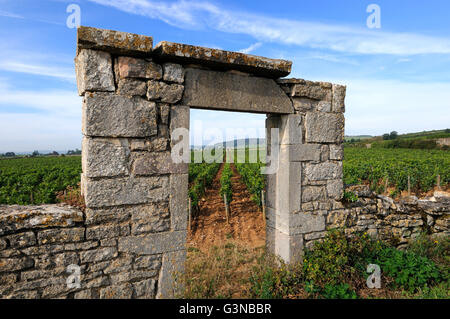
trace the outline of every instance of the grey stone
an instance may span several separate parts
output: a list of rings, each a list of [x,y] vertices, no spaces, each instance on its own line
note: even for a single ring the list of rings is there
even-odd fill
[[[184,249],[186,242],[186,231],[175,231],[171,232],[167,232],[126,237],[119,238],[119,251],[122,252],[151,255],[165,252],[176,251]]]
[[[170,211],[172,230],[187,230],[188,214],[188,181],[189,179],[188,174],[172,174],[170,177]]]
[[[54,229],[43,230],[38,232],[38,241],[40,245],[44,244],[53,243],[62,243],[79,242],[83,240],[85,231],[84,228],[78,228]]]
[[[310,202],[313,201],[317,201],[326,199],[326,195],[325,188],[324,186],[303,186],[302,189],[302,203]]]
[[[338,200],[342,199],[343,195],[343,183],[342,179],[338,179],[336,180],[328,180],[327,183],[327,192],[329,197],[334,199]]]
[[[303,235],[289,235],[276,229],[267,226],[266,231],[266,243],[268,252],[273,254],[281,258],[284,262],[289,263],[293,263],[302,262],[303,258]]]
[[[171,156],[171,152],[151,152],[153,153],[148,152],[142,153],[133,154],[132,159],[133,157],[132,172],[137,176],[145,176],[159,174],[157,175],[164,174],[175,173],[180,174],[188,172],[188,163],[174,163]]]
[[[129,283],[124,283],[124,284],[116,286],[110,286],[105,288],[101,288],[100,291],[100,299],[131,299],[133,294],[133,289],[131,284]]]
[[[98,248],[93,250],[85,251],[84,251],[80,253],[80,257],[81,263],[87,263],[98,262],[108,260],[110,260],[116,257],[117,257],[117,249],[114,247],[106,247],[102,248]]]
[[[127,139],[95,138],[84,137],[82,145],[83,152],[82,153],[82,163],[83,173],[88,177],[107,177],[129,175],[128,163],[130,154],[129,145]]]
[[[168,190],[169,184],[169,178],[166,176],[155,177],[143,177],[139,178],[131,177],[124,177],[113,179],[105,179],[99,180],[85,179],[84,181],[86,206],[90,208],[123,205],[151,203],[168,199],[169,194]]]
[[[297,111],[302,112],[310,111],[315,103],[315,101],[310,100],[312,99],[301,97],[302,98],[294,97],[293,98],[292,97],[294,109]]]
[[[179,298],[184,290],[183,283],[183,275],[185,267],[186,254],[186,250],[184,249],[180,251],[168,252],[163,254],[162,265],[158,282],[157,294],[156,298],[160,299]]]
[[[276,59],[269,59],[269,58],[222,50],[164,41],[157,44],[153,52],[164,60],[169,60],[186,64],[199,64],[213,68],[217,68],[221,70],[229,70],[229,69],[247,72],[267,77],[276,78],[288,75],[291,69],[292,63],[291,61]]]
[[[332,108],[333,112],[345,112],[345,104],[346,86],[335,84],[333,84],[332,89]]]
[[[6,248],[7,246],[7,241],[5,239],[1,238],[0,239],[0,250],[2,250]]]
[[[337,179],[342,178],[342,162],[338,163],[330,162],[326,162],[322,163],[315,164],[311,163],[305,163],[305,175],[308,180],[313,181],[319,181],[333,179]]]
[[[251,77],[229,73],[187,68],[185,78],[185,89],[182,101],[184,105],[200,108],[249,112],[264,113],[275,113],[288,114],[294,111],[291,101],[283,91],[273,80],[265,78]]]
[[[76,59],[76,74],[78,90],[79,95],[84,95],[86,91],[103,91],[114,92],[115,90],[114,80],[112,66],[112,62],[110,54],[106,52],[90,50],[81,50]]]
[[[183,94],[184,86],[179,84],[167,84],[163,82],[150,80],[148,83],[147,96],[148,100],[157,100],[163,102],[172,103],[172,104],[177,102],[181,99]]]
[[[158,105],[159,109],[160,119],[161,119],[161,123],[164,124],[169,125],[170,105],[166,103],[159,103]]]
[[[276,209],[280,214],[289,213],[300,211],[301,203],[301,163],[297,162],[286,162],[280,160],[279,167],[277,173],[277,185],[276,192],[277,196]]]
[[[134,267],[137,269],[145,269],[158,270],[161,268],[162,260],[162,256],[160,255],[152,255],[148,256],[137,256],[134,262]]]
[[[90,289],[87,289],[79,291],[74,294],[74,299],[90,299],[92,298],[92,294]]]
[[[333,144],[330,144],[329,146],[330,154],[329,159],[332,160],[343,160],[344,158],[344,153],[342,144],[337,145]]]
[[[163,63],[164,74],[163,79],[164,81],[180,83],[180,84],[184,82],[184,68],[179,64],[169,63],[165,63],[164,65]]]
[[[316,108],[318,111],[323,112],[331,112],[332,107],[332,103],[328,101],[321,101],[317,104]]]
[[[131,234],[135,235],[143,233],[148,233],[165,232],[170,230],[170,216],[169,209],[167,203],[157,203],[159,204],[146,205],[139,209],[135,209],[132,213],[131,218]]]
[[[0,259],[0,273],[5,272],[9,272],[28,269],[33,267],[34,266],[34,262],[33,258],[27,257],[19,257],[15,258],[4,258]]]
[[[136,209],[140,208],[140,206],[133,206],[129,207],[120,207],[98,208],[88,208],[85,210],[86,218],[86,225],[109,223],[110,222],[123,222],[129,220],[132,212]]]
[[[283,156],[287,156],[289,161],[293,162],[310,161],[319,161],[321,154],[321,144],[296,144],[294,145],[281,145],[280,150],[280,154]]]
[[[167,150],[169,140],[167,139],[169,138],[161,137],[155,137],[150,140],[146,139],[132,139],[130,142],[130,147],[131,151],[142,151],[159,152]]]
[[[138,298],[154,298],[156,294],[156,281],[153,279],[148,279],[146,280],[145,280],[133,283],[134,293],[135,291],[135,296]]]
[[[32,232],[23,232],[25,233],[21,233],[10,235],[5,237],[9,242],[11,248],[15,248],[31,246],[36,244],[36,237],[34,233]]]
[[[119,235],[120,230],[119,225],[115,224],[101,224],[103,225],[88,227],[86,229],[86,239],[89,240],[97,240],[111,238],[118,237]]]
[[[101,93],[90,93],[85,96],[83,105],[82,120],[82,130],[84,135],[100,137],[149,137],[157,134],[157,119],[156,104],[139,97],[128,97],[117,95]]]
[[[279,128],[280,130],[280,135],[279,142],[281,145],[288,144],[302,144],[302,118],[300,114],[290,114],[286,115],[280,115],[280,124]]]
[[[292,94],[292,96],[299,97],[304,97],[316,100],[326,100],[331,101],[331,90],[328,88],[323,86],[316,82],[312,82],[308,81],[304,84],[295,84]]]
[[[326,215],[322,212],[312,212],[314,213],[306,212],[300,212],[291,216],[290,223],[290,234],[292,235],[301,234],[319,231],[325,231],[325,221]]]
[[[117,60],[119,76],[121,78],[132,78],[151,79],[158,80],[162,78],[162,67],[158,64],[143,59],[139,59],[130,57],[119,57]]]
[[[317,112],[306,112],[306,142],[319,143],[342,143],[344,136],[344,116],[340,114]]]
[[[108,51],[112,53],[118,54],[139,55],[137,56],[147,55],[152,52],[153,38],[147,36],[110,30],[100,29],[90,27],[80,26],[77,30],[77,49],[89,48]]]
[[[132,96],[145,96],[147,91],[147,84],[146,82],[134,79],[130,79],[126,78],[127,79],[121,79],[119,80],[118,89],[117,93],[121,95]]]

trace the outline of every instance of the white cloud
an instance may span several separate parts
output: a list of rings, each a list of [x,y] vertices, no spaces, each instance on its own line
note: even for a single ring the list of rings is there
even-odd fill
[[[26,63],[22,61],[4,60],[0,62],[0,69],[6,71],[31,74],[36,75],[53,77],[75,82],[75,73],[74,68],[64,67],[56,67],[48,65],[32,64]]]
[[[247,54],[251,53],[251,52],[260,47],[261,47],[262,43],[260,42],[256,42],[258,43],[255,43],[251,45],[247,48],[240,50],[239,51],[239,52]]]
[[[0,16],[13,18],[24,19],[24,17],[20,15],[13,13],[2,10],[0,10]]]
[[[403,55],[428,54],[438,53],[445,54],[450,53],[450,38],[434,37],[411,33],[402,33],[386,32],[378,30],[370,30],[364,27],[355,27],[343,25],[335,25],[295,20],[272,18],[267,16],[242,12],[230,11],[205,1],[187,1],[181,0],[169,3],[145,0],[89,0],[102,5],[110,6],[122,11],[164,21],[170,25],[182,28],[194,29],[209,28],[224,32],[246,34],[251,36],[260,41],[267,41],[319,49],[327,49],[336,51],[363,54],[380,54]]]

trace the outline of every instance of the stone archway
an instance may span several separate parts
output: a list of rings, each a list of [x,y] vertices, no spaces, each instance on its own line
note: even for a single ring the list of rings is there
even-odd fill
[[[189,108],[196,108],[263,113],[268,114],[266,124],[269,149],[273,145],[277,154],[268,154],[277,166],[277,171],[267,176],[267,248],[288,262],[299,261],[305,244],[324,235],[327,212],[336,208],[343,193],[342,174],[345,87],[328,83],[279,78],[290,74],[291,62],[247,55],[239,53],[161,41],[154,49],[151,37],[81,26],[78,30],[76,66],[78,90],[83,99],[82,131],[83,135],[82,160],[83,164],[82,189],[86,204],[86,232],[97,230],[116,232],[117,253],[131,264],[124,279],[118,276],[111,286],[138,278],[142,281],[154,280],[158,297],[173,297],[175,293],[174,275],[183,271],[187,224],[187,198],[188,176],[187,163],[174,163],[171,158],[171,151],[177,140],[171,135],[176,128],[189,128]],[[278,136],[273,135],[272,127],[278,129]]]

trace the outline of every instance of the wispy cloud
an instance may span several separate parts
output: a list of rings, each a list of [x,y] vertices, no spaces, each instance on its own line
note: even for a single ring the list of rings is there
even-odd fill
[[[2,10],[0,10],[0,16],[7,17],[11,18],[24,19],[24,17],[20,15],[13,13]]]
[[[450,54],[450,38],[429,36],[412,33],[387,32],[345,25],[335,25],[304,21],[273,18],[260,14],[253,14],[245,12],[229,11],[206,1],[189,1],[181,0],[169,3],[165,2],[145,0],[89,0],[99,4],[112,7],[122,11],[147,17],[161,20],[173,26],[190,29],[199,29],[210,28],[222,32],[246,34],[252,36],[260,42],[266,41],[282,43],[288,45],[295,45],[318,49],[327,49],[335,51],[363,54],[380,54],[403,55],[430,54],[438,53],[445,54]]]
[[[34,75],[54,77],[73,82],[75,81],[75,76],[73,66],[72,68],[66,67],[58,67],[47,65],[43,65],[26,63],[21,61],[8,60],[0,61],[0,70],[3,70],[11,72],[25,73]]]
[[[255,43],[251,45],[247,48],[240,50],[239,51],[239,52],[247,54],[251,53],[251,52],[260,47],[261,47],[262,43],[260,42],[256,42],[258,43]]]

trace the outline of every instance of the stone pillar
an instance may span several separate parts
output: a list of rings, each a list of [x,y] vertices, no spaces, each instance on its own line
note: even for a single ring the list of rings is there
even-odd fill
[[[111,31],[81,27],[79,31],[76,64],[78,91],[83,98],[82,121],[83,142],[82,147],[82,191],[86,204],[86,236],[100,240],[102,246],[107,246],[116,258],[107,283],[97,291],[99,298],[168,298],[176,296],[178,285],[174,280],[177,273],[182,273],[184,264],[187,222],[188,163],[174,163],[171,158],[171,130],[180,127],[189,128],[189,108],[177,104],[183,94],[184,70],[181,65],[170,63],[158,64],[151,60],[152,38]]]
[[[310,248],[314,240],[320,239],[325,235],[326,217],[333,208],[340,205],[339,201],[343,194],[343,185],[342,168],[343,152],[342,145],[344,134],[344,118],[342,114],[344,107],[345,87],[321,82],[313,82],[297,79],[283,79],[277,81],[291,99],[295,109],[295,114],[281,115],[269,115],[266,122],[268,149],[271,147],[270,128],[279,128],[279,142],[278,171],[274,174],[267,175],[267,246],[269,251],[277,255],[288,263],[301,261],[304,247]]]

